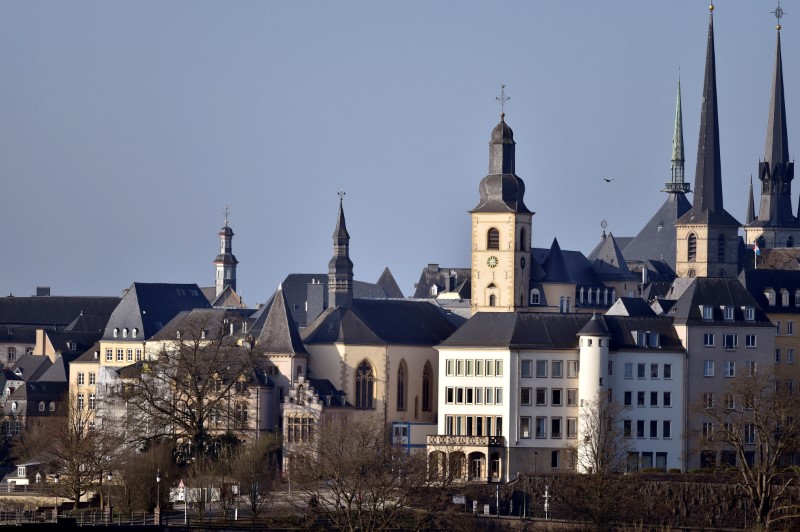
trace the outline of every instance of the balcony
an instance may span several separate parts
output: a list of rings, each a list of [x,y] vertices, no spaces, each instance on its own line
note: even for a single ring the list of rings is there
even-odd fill
[[[427,445],[432,446],[449,446],[472,447],[505,447],[505,438],[501,436],[475,436],[453,435],[427,435]]]

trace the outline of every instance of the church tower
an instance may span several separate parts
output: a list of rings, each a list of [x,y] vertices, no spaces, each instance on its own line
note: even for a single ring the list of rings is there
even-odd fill
[[[800,224],[792,209],[791,186],[794,170],[794,162],[789,158],[787,127],[785,107],[780,34],[781,26],[778,23],[775,61],[773,73],[766,139],[764,160],[759,162],[758,177],[761,182],[761,198],[758,216],[744,227],[747,244],[752,245],[757,241],[760,248],[794,247],[800,240]],[[776,17],[780,18],[782,12],[776,9]]]
[[[234,233],[228,224],[228,209],[226,205],[225,213],[225,223],[218,233],[220,240],[220,251],[214,261],[216,271],[215,288],[215,296],[218,297],[229,286],[235,293],[236,289],[236,269],[238,261],[232,253],[232,240]]]
[[[340,200],[337,223],[333,236],[333,256],[329,262],[328,285],[328,307],[352,307],[353,293],[353,264],[349,256],[349,245],[350,237],[346,228],[343,204],[344,192],[339,192]]]
[[[713,3],[710,8],[705,72],[694,190],[694,200],[691,209],[676,221],[676,272],[679,277],[735,277],[738,273],[738,230],[740,223],[724,210],[720,156],[713,22]]]
[[[490,143],[489,174],[479,184],[480,202],[471,212],[472,230],[472,287],[471,314],[478,312],[511,312],[527,307],[530,275],[532,213],[525,205],[523,199],[525,188],[524,182],[515,173],[515,143],[512,130],[504,121],[505,114],[501,113],[500,121],[493,131]]]

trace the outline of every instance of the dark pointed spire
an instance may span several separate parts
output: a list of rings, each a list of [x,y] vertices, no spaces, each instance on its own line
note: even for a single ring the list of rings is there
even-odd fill
[[[745,223],[749,225],[751,223],[755,220],[754,201],[753,187],[752,174],[750,180],[749,192],[749,196],[747,209],[746,216],[746,221]]]
[[[273,298],[269,311],[258,339],[258,347],[266,353],[291,354],[303,354],[307,353],[298,331],[297,325],[292,316],[280,285]]]
[[[684,181],[684,148],[682,118],[681,91],[680,76],[678,82],[672,146],[671,171],[671,181],[665,184],[665,191],[669,193],[686,193],[690,191],[690,185]]]
[[[761,225],[781,227],[795,226],[799,223],[792,210],[791,185],[793,178],[794,164],[789,155],[782,66],[780,31],[781,26],[778,25],[774,68],[773,73],[764,159],[759,165],[759,179],[761,183],[761,199],[758,217],[758,221]]]
[[[334,252],[329,264],[328,285],[329,307],[348,307],[352,305],[353,293],[353,264],[349,256],[349,245],[350,237],[346,227],[343,206],[344,191],[339,192],[340,201],[336,228],[333,235]]]
[[[713,26],[713,3],[710,7],[706,59],[700,129],[697,154],[694,197],[692,211],[698,214],[707,211],[714,213],[723,213],[723,203],[720,154],[715,63],[714,33]]]

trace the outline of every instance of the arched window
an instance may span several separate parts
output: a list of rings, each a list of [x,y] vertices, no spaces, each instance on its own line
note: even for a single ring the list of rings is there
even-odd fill
[[[364,360],[357,366],[355,377],[355,396],[356,408],[363,409],[370,409],[374,408],[374,386],[375,376],[371,365],[368,361]]]
[[[495,228],[488,229],[487,238],[487,249],[494,250],[499,250],[499,230]]]
[[[116,338],[117,338],[119,334],[119,330],[118,328],[114,328],[113,333],[113,337]]]
[[[405,361],[401,361],[398,369],[397,378],[397,410],[406,410],[407,396],[407,370]]]
[[[692,262],[696,260],[696,253],[697,239],[696,234],[692,233],[688,235],[687,244],[688,257],[688,261],[692,261]]]
[[[526,232],[524,227],[520,228],[519,243],[519,250],[524,251],[526,250]]]
[[[766,249],[766,244],[765,239],[763,235],[760,235],[756,240],[758,247],[762,250]]]
[[[496,295],[492,294],[490,294],[489,297],[489,306],[492,307],[496,306]]]
[[[138,330],[137,328],[133,328],[132,331],[132,338],[136,338],[138,334]]]
[[[431,366],[430,362],[426,362],[423,370],[422,379],[422,412],[430,412],[432,408],[433,384],[432,366]]]
[[[128,334],[128,330],[129,329],[125,328],[123,330],[123,338],[127,338]]]
[[[687,275],[688,278],[695,278],[696,276],[696,272],[694,268],[688,270]]]
[[[540,304],[540,291],[535,288],[530,290],[530,304],[532,305],[536,305]]]
[[[718,249],[717,258],[718,262],[725,262],[725,236],[721,234],[718,237]]]

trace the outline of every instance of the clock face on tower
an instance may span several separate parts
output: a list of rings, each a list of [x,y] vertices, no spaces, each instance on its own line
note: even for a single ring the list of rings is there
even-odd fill
[[[487,260],[487,265],[491,268],[495,268],[498,264],[498,258],[495,256],[490,256]]]

